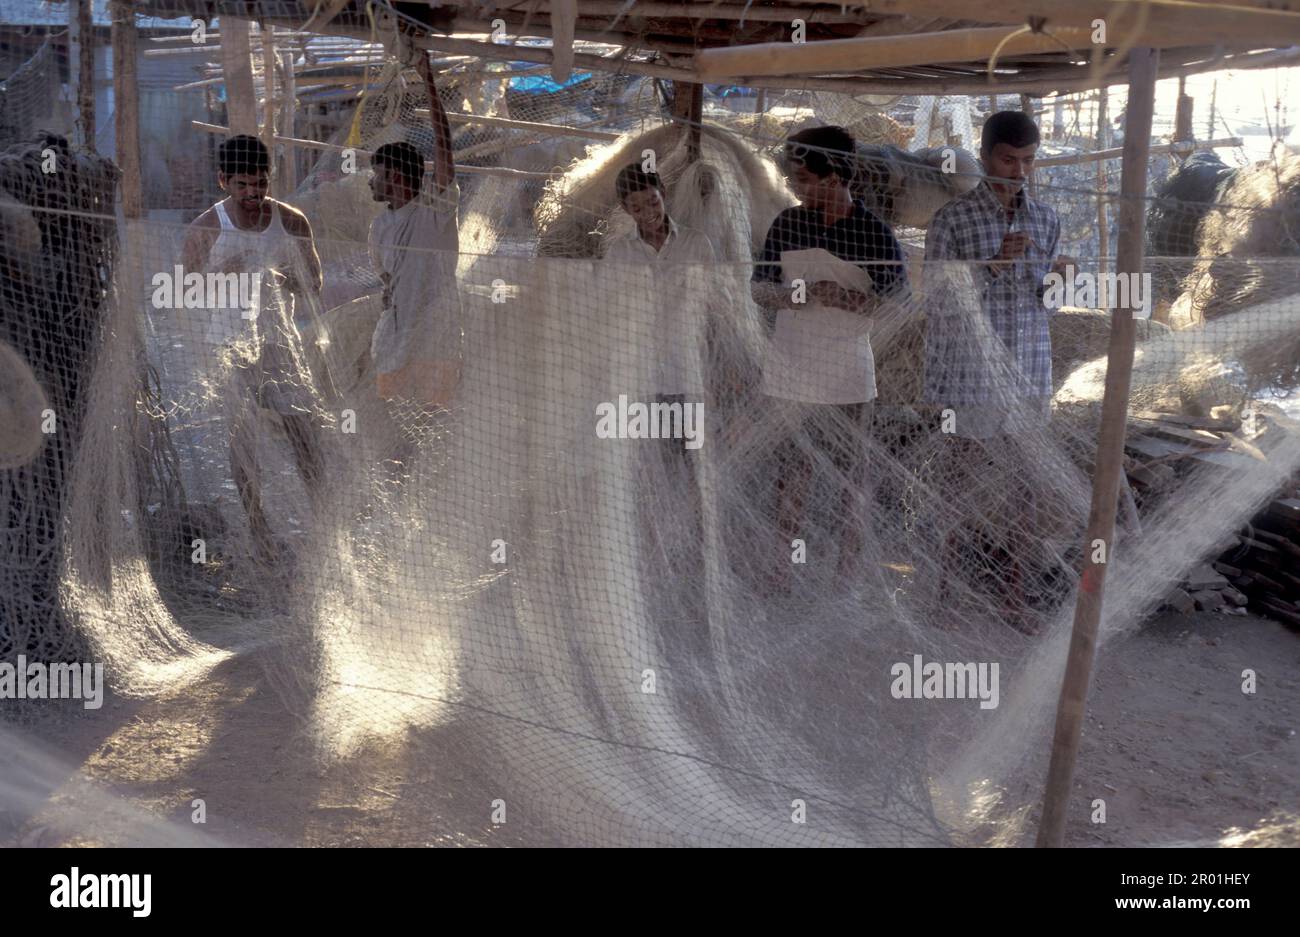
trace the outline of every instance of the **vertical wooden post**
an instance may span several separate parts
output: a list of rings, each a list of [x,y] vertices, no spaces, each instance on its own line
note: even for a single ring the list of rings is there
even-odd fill
[[[690,103],[689,118],[690,122],[688,142],[688,160],[693,162],[699,159],[701,150],[702,108],[704,88],[703,84],[693,82],[690,86]]]
[[[1136,331],[1132,311],[1118,309],[1113,313],[1089,522],[1086,535],[1083,573],[1080,581],[1066,669],[1057,708],[1053,746],[1037,840],[1038,847],[1061,847],[1064,842],[1065,825],[1103,602],[1107,562],[1111,560],[1118,494],[1124,477],[1123,458]],[[1129,90],[1123,156],[1117,271],[1140,275],[1143,266],[1146,180],[1159,51],[1136,47],[1129,53]],[[1097,542],[1106,553],[1098,562]]]
[[[1174,141],[1190,141],[1194,140],[1193,121],[1193,99],[1185,94],[1185,78],[1180,76],[1175,122]]]
[[[550,7],[550,23],[552,30],[552,50],[551,77],[558,85],[568,81],[571,75],[574,58],[573,46],[578,13],[576,0],[552,0]]]
[[[1109,243],[1109,228],[1106,202],[1107,198],[1108,176],[1105,159],[1097,159],[1096,166],[1098,243],[1098,274],[1105,273],[1108,267]],[[1106,148],[1109,136],[1108,129],[1108,88],[1102,87],[1098,92],[1096,147],[1100,150]],[[1107,282],[1104,277],[1099,276],[1097,301],[1100,308],[1106,308],[1107,299],[1104,293]]]
[[[294,72],[294,54],[292,50],[284,50],[281,55],[283,81],[282,90],[282,128],[281,135],[286,138],[296,138],[296,119],[297,113],[296,84]],[[297,150],[293,144],[285,142],[284,146],[283,165],[283,194],[287,195],[296,190],[298,183]]]
[[[264,109],[262,128],[263,142],[270,155],[271,183],[270,192],[277,197],[284,197],[282,178],[277,170],[275,112],[275,67],[276,57],[274,43],[274,27],[262,22],[260,29],[263,77]]]
[[[1035,119],[1035,110],[1032,97],[1026,93],[1021,93],[1020,98],[1021,110],[1030,117],[1031,121]],[[1029,188],[1031,197],[1037,198],[1036,172],[1031,168],[1029,178]]]
[[[1213,139],[1217,117],[1216,111],[1217,95],[1217,78],[1212,86],[1209,114],[1206,133],[1207,139]]]
[[[93,27],[92,0],[73,0],[69,6],[70,66],[70,81],[76,96],[75,140],[93,152],[95,148],[96,125],[95,106],[95,51],[96,41]]]
[[[700,146],[700,127],[702,116],[703,84],[673,81],[674,92],[672,110],[672,116],[675,122],[682,124],[687,144],[688,161],[694,161],[699,158]]]
[[[254,92],[249,33],[249,21],[223,15],[220,19],[220,32],[223,73],[227,103],[227,120],[234,134],[257,135],[256,105]]]
[[[116,162],[122,172],[120,183],[124,216],[128,218],[140,218],[144,215],[139,125],[139,99],[137,77],[138,48],[135,15],[130,5],[122,0],[114,0],[110,3],[113,67]]]

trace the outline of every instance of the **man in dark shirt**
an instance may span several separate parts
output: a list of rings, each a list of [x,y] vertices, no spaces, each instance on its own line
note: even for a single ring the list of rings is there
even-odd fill
[[[763,392],[791,419],[792,438],[786,446],[778,486],[778,525],[788,539],[802,538],[814,556],[820,544],[806,542],[804,507],[813,474],[812,453],[799,448],[799,438],[806,432],[813,448],[822,450],[840,472],[841,513],[826,526],[839,542],[838,575],[847,580],[856,573],[868,503],[864,443],[876,394],[873,357],[868,332],[872,314],[882,299],[897,300],[906,294],[907,282],[902,250],[890,227],[852,196],[850,185],[856,166],[854,138],[841,127],[828,126],[803,130],[788,138],[783,156],[787,178],[801,205],[783,211],[771,225],[753,276],[753,296],[775,322],[770,354],[764,366]],[[788,588],[788,567],[784,563],[773,585],[779,592]],[[812,250],[825,251],[831,258],[800,253]],[[834,264],[833,257],[859,268]]]

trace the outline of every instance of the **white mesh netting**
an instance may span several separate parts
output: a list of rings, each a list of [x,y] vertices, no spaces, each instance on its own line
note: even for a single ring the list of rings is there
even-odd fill
[[[905,268],[907,285],[850,314],[812,297],[807,313],[776,297],[788,285],[753,283],[772,220],[797,203],[777,161],[786,132],[812,122],[809,108],[783,105],[760,117],[707,108],[697,157],[653,82],[618,75],[536,90],[482,64],[457,65],[439,81],[459,165],[458,250],[399,243],[409,268],[442,270],[426,311],[464,337],[418,362],[398,400],[380,399],[370,340],[385,304],[366,234],[385,208],[370,196],[369,152],[404,139],[434,159],[428,95],[414,70],[386,63],[295,193],[272,190],[310,220],[324,281],[317,292],[303,254],[249,256],[225,271],[260,275],[240,315],[169,286],[189,231],[179,222],[113,219],[113,166],[72,150],[58,174],[39,173],[40,144],[20,144],[0,157],[5,231],[0,335],[30,362],[60,424],[34,463],[0,472],[10,531],[0,572],[0,656],[102,660],[112,690],[130,698],[215,693],[218,712],[242,705],[220,689],[254,669],[279,758],[308,759],[356,797],[383,787],[415,838],[536,844],[949,844],[1017,838],[1038,790],[1081,561],[1111,313],[1087,301],[1053,315],[1047,395],[1027,392],[1028,351],[984,313],[984,262],[925,259],[926,228],[943,205],[978,188],[978,163],[960,151],[957,170],[941,168],[948,147],[906,153],[896,132],[847,99],[837,113],[860,119],[858,192],[899,237],[904,257],[844,272],[786,255],[785,281],[806,261],[807,282]],[[1300,161],[1280,154],[1267,168],[1244,169],[1189,228],[1158,274],[1171,299],[1140,327],[1131,409],[1220,427],[1209,458],[1130,457],[1163,485],[1125,487],[1106,598],[1103,641],[1140,624],[1187,568],[1204,559],[1300,468],[1300,434],[1278,399],[1295,392],[1300,328],[1295,229]],[[706,241],[712,254],[641,262],[604,256],[634,225],[615,194],[616,173],[653,152],[674,224]],[[894,667],[923,660],[1000,664],[998,704],[896,698]],[[677,439],[637,439],[636,404],[675,406]],[[1053,257],[1037,240],[1010,289],[1035,291]],[[1068,204],[1078,185],[1040,172],[1035,199]],[[861,378],[867,341],[878,395],[870,405],[841,390]],[[1067,228],[1058,248],[1090,276],[1103,269]],[[955,113],[969,136],[970,110],[926,104],[927,121]],[[463,119],[476,116],[532,122],[533,130]],[[591,139],[553,133],[543,125],[588,129]],[[430,374],[445,385],[420,399]]]

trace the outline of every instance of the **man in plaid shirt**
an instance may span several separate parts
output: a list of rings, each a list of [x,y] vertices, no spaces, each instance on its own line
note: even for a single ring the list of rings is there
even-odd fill
[[[1052,386],[1049,312],[1043,301],[1045,276],[1074,262],[1056,255],[1061,227],[1054,209],[1029,197],[1024,186],[1039,144],[1039,130],[1030,117],[1016,110],[991,114],[982,130],[981,157],[986,177],[974,190],[944,206],[932,219],[926,238],[927,323],[924,399],[954,413],[954,423],[943,428],[953,433],[954,489],[968,493],[980,486],[1005,490],[1004,536],[994,539],[960,527],[947,534],[943,547],[945,568],[961,569],[960,540],[967,539],[996,568],[1005,621],[1022,632],[1037,633],[1025,588],[1026,561],[1036,554],[1031,531],[1035,530],[1038,492],[995,470],[991,453],[1005,451],[1007,439],[1047,422]],[[971,315],[973,290],[978,311]]]
[[[955,434],[982,440],[1040,423],[1047,418],[1052,387],[1049,312],[1043,302],[1045,276],[1071,261],[1056,256],[1061,224],[1054,209],[1029,197],[1024,185],[1039,143],[1039,130],[1028,115],[1014,110],[992,114],[982,129],[981,156],[987,178],[974,189],[939,209],[928,228],[926,243],[927,270],[939,282],[928,310],[925,370],[926,401],[956,411]],[[968,290],[973,286],[985,318],[974,322],[960,314],[964,305],[944,296],[945,288]],[[964,266],[974,284],[970,284],[959,271]]]

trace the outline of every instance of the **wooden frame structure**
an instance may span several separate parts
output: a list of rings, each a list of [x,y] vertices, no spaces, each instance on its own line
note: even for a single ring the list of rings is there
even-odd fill
[[[430,33],[419,44],[437,51],[554,65],[553,50],[489,39],[493,26],[504,26],[504,37],[556,38],[554,17],[561,16],[559,65],[617,71],[696,83],[723,81],[735,85],[905,94],[1065,92],[1124,82],[1127,57],[1132,47],[1161,48],[1159,78],[1223,67],[1271,67],[1300,57],[1300,0],[1012,0],[996,4],[965,0],[880,0],[843,4],[782,0],[778,2],[625,2],[621,0],[454,0],[448,2],[377,0],[378,5]],[[144,15],[250,18],[270,25],[358,39],[374,38],[365,0],[137,0],[131,5]],[[621,49],[607,60],[572,51],[574,41],[603,42]]]

